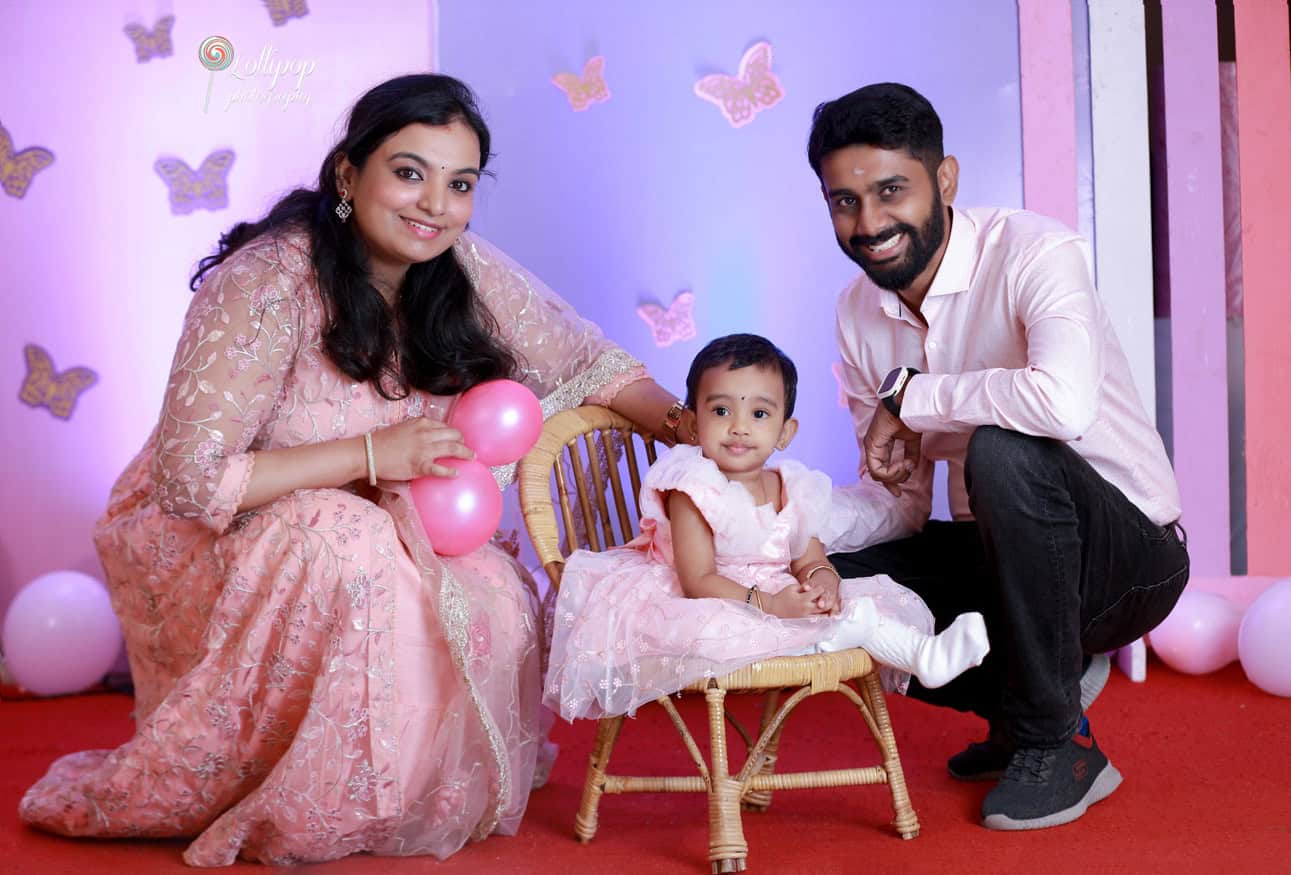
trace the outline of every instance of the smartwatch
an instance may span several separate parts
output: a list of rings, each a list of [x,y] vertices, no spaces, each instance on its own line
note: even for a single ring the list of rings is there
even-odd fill
[[[889,372],[885,377],[878,390],[877,397],[893,416],[900,417],[900,406],[897,401],[897,397],[908,382],[911,377],[920,373],[917,369],[910,367],[898,367]]]

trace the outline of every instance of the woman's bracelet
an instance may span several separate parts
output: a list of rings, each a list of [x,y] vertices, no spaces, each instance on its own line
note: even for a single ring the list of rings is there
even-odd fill
[[[363,437],[365,449],[368,479],[369,484],[374,487],[377,486],[377,477],[376,473],[374,452],[371,432],[366,432]]]
[[[810,567],[803,575],[800,579],[805,583],[816,572],[822,570],[828,570],[833,573],[841,583],[841,575],[829,562],[820,563]]]
[[[680,424],[684,409],[682,402],[676,399],[666,411],[661,431],[666,438],[671,441],[671,445],[677,444],[678,440],[678,428]]]

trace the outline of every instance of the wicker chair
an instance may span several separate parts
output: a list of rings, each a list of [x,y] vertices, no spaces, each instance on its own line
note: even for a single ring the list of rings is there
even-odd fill
[[[762,660],[725,676],[696,682],[686,690],[706,697],[711,760],[707,762],[671,700],[663,696],[656,703],[667,712],[698,772],[692,776],[618,776],[607,773],[611,753],[625,717],[600,719],[574,830],[579,841],[589,842],[596,832],[598,804],[603,793],[650,792],[697,792],[707,794],[710,832],[709,855],[713,873],[744,871],[748,850],[741,825],[741,809],[762,811],[768,807],[774,790],[886,783],[891,792],[897,832],[907,840],[918,835],[919,824],[910,802],[876,666],[864,650],[855,649],[833,653]],[[547,422],[536,447],[521,461],[518,475],[522,511],[529,536],[552,585],[558,587],[566,555],[579,547],[598,551],[629,541],[636,532],[642,471],[657,458],[653,440],[637,432],[629,421],[604,407],[587,406],[559,413]],[[871,767],[777,774],[774,769],[781,732],[789,712],[807,696],[837,690],[855,705],[882,753],[882,763]],[[723,707],[727,693],[765,693],[760,730],[754,741]],[[730,719],[749,749],[741,770],[731,775],[728,764],[726,721]],[[621,468],[625,468],[632,495],[626,496]],[[781,691],[790,693],[780,704]]]

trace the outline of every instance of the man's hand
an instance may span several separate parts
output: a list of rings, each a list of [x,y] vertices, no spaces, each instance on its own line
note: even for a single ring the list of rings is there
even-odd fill
[[[883,485],[893,495],[899,497],[902,493],[901,485],[907,481],[916,469],[920,460],[922,435],[912,430],[880,403],[877,407],[863,441],[866,467],[871,477]],[[900,445],[901,453],[896,451]]]

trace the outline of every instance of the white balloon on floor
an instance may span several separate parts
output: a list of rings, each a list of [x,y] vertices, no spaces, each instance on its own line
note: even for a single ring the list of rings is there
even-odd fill
[[[1259,688],[1274,695],[1291,698],[1291,620],[1291,578],[1273,584],[1251,603],[1242,620],[1238,637],[1238,645],[1241,664],[1248,679]]]
[[[94,578],[76,571],[55,571],[34,579],[13,598],[4,620],[2,641],[5,661],[14,679],[23,687],[39,695],[57,695],[81,691],[101,680],[112,667],[121,650],[122,634],[106,589]]]

